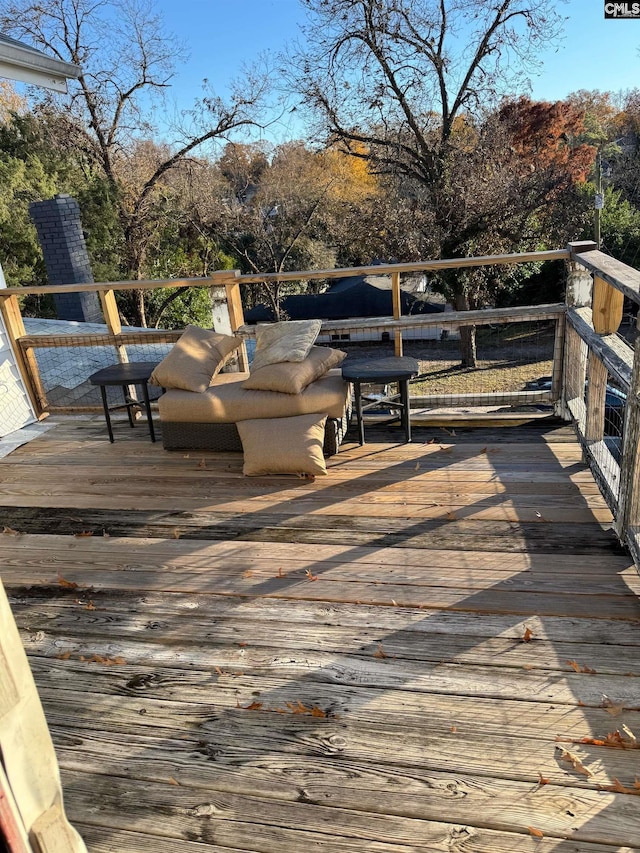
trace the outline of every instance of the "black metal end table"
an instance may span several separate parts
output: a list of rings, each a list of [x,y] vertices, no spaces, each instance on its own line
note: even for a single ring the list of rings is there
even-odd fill
[[[152,442],[156,441],[152,418],[148,385],[148,381],[157,363],[153,362],[131,362],[112,365],[96,372],[89,377],[89,382],[100,387],[103,406],[110,442],[114,441],[110,412],[125,408],[127,412],[130,426],[134,428],[133,407],[140,407],[145,409],[150,436]],[[122,386],[125,404],[109,407],[107,399],[106,386]],[[138,386],[142,389],[143,402],[129,396],[128,390],[129,386]]]
[[[343,378],[353,383],[359,434],[360,445],[364,444],[364,429],[363,412],[385,404],[400,410],[400,419],[404,429],[407,444],[411,441],[409,394],[408,388],[409,380],[419,374],[419,364],[415,359],[408,357],[388,357],[388,358],[360,360],[345,364],[342,369]],[[388,397],[382,398],[374,398],[362,395],[361,384],[386,384],[397,383],[399,387],[400,401]],[[363,406],[363,400],[370,401]]]

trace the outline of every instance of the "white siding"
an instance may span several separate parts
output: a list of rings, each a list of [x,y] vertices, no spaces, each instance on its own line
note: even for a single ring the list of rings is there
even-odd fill
[[[10,345],[2,317],[0,314],[0,438],[28,424],[33,423],[36,419],[21,377],[15,364],[14,355]]]

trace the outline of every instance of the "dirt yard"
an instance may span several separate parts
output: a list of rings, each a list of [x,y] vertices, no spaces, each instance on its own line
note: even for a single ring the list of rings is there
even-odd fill
[[[420,365],[420,376],[411,382],[411,395],[481,393],[517,391],[524,390],[527,383],[542,377],[551,375],[553,363],[554,323],[538,322],[479,327],[477,331],[478,368],[463,368],[460,363],[459,340],[431,341],[404,340],[404,355],[417,359]],[[393,342],[370,344],[347,344],[343,347],[348,353],[348,358],[353,360],[394,355]]]

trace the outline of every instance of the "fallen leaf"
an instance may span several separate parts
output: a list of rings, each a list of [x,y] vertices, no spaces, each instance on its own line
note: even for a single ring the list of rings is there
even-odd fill
[[[311,709],[306,707],[299,699],[295,702],[286,702],[287,707],[290,709],[292,714],[304,715],[311,713]]]
[[[253,701],[249,705],[245,706],[238,705],[241,709],[246,710],[260,710],[263,706],[262,702]]]
[[[309,581],[317,581],[318,579],[318,575],[315,575],[308,569],[305,570],[306,577],[307,577]]]
[[[248,578],[253,576],[254,572],[252,570],[248,570],[243,573],[243,577]]]
[[[168,777],[168,783],[175,786],[180,786],[180,783],[173,777]]]
[[[21,535],[18,531],[6,526],[4,526],[2,531],[3,535],[17,536]]]
[[[591,668],[587,666],[580,665],[577,661],[573,660],[567,660],[566,662],[576,673],[596,674],[596,670]]]
[[[611,716],[616,717],[620,715],[625,708],[624,703],[616,703],[611,700],[606,694],[603,694],[602,706]]]
[[[392,599],[391,598],[391,602],[393,606],[397,607],[399,606],[396,600]]]
[[[327,718],[329,714],[325,711],[324,711],[317,706],[314,705],[311,709],[310,713],[312,717]]]
[[[92,537],[94,532],[90,531],[83,531],[74,534],[75,538],[79,538]]]
[[[97,654],[94,654],[88,658],[84,656],[79,657],[80,661],[105,665],[126,665],[126,660],[122,657],[110,657]]]
[[[606,791],[625,794],[640,795],[640,785],[636,777],[633,788],[628,788],[622,784],[618,778],[614,777],[613,783],[610,785],[597,785],[597,790]]]
[[[67,651],[55,656],[57,657],[56,658],[60,660],[69,660],[71,656],[71,651]]]
[[[58,578],[58,584],[62,587],[66,589],[75,589],[79,588],[79,584],[75,582],[66,580],[59,572],[57,576]]]
[[[593,772],[583,765],[579,758],[574,754],[562,748],[559,747],[561,755],[561,760],[565,761],[571,764],[576,772],[580,773],[588,777],[594,776]]]
[[[526,629],[521,640],[525,643],[529,643],[533,637],[534,635],[530,628],[526,626]]]
[[[450,728],[451,733],[457,733],[457,726],[453,725]]]
[[[223,670],[219,667],[215,666],[214,670],[220,677],[224,676],[229,674]]]
[[[246,642],[240,642],[236,645],[243,648],[247,646],[249,644]]]
[[[547,778],[542,776],[542,775],[539,771],[538,773],[539,779],[538,784],[541,786],[549,784],[550,780]]]
[[[537,838],[543,838],[544,836],[543,832],[535,827],[529,826],[528,828],[529,834]]]
[[[378,650],[374,653],[374,657],[381,659],[384,659],[389,657],[389,656],[384,650],[382,644],[378,644]]]

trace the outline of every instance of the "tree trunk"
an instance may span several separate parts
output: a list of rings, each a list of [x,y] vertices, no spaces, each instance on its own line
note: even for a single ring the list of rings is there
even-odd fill
[[[135,228],[130,224],[125,231],[125,242],[124,253],[126,261],[127,276],[129,281],[139,281],[142,277],[142,269],[145,257],[145,248],[139,239]],[[134,325],[147,328],[147,322],[145,302],[145,292],[141,290],[134,290],[132,296],[132,309],[134,313]]]
[[[146,310],[143,290],[134,290],[135,298],[136,324],[141,327],[147,328]]]
[[[476,329],[475,325],[459,326],[460,338],[460,346],[461,366],[469,368],[477,368]],[[463,287],[458,285],[454,291],[454,305],[456,310],[461,311],[471,310],[468,296]]]

